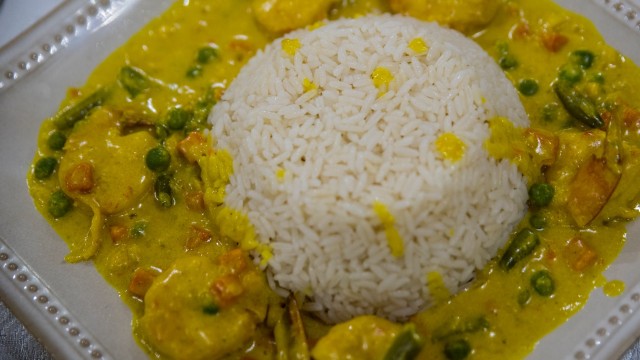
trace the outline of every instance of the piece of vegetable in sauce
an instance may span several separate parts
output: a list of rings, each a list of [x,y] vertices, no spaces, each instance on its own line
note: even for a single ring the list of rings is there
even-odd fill
[[[465,359],[470,355],[471,351],[471,347],[468,341],[464,339],[456,339],[446,343],[444,347],[444,351],[445,357],[449,360],[461,360]]]
[[[547,224],[547,219],[545,215],[541,212],[537,212],[530,215],[529,219],[529,223],[531,227],[537,230],[541,230],[545,228]]]
[[[139,94],[151,87],[152,82],[145,73],[141,70],[137,68],[129,66],[122,67],[118,78],[119,82],[124,89],[128,92],[131,98],[135,98]]]
[[[301,314],[294,296],[289,296],[286,307],[286,311],[282,312],[274,328],[274,336],[278,355],[278,359],[284,359],[309,360],[310,356],[309,347]]]
[[[51,133],[47,139],[47,144],[50,149],[55,151],[60,150],[62,150],[66,142],[67,138],[61,131],[56,130]]]
[[[53,157],[43,157],[36,162],[34,166],[33,173],[35,178],[39,180],[43,180],[49,178],[53,173],[58,163],[57,159]]]
[[[437,341],[450,338],[467,333],[472,333],[487,329],[491,326],[484,316],[472,316],[468,317],[454,316],[446,322],[438,327],[433,331],[432,338]]]
[[[423,343],[422,339],[417,333],[414,326],[408,323],[404,328],[396,337],[390,348],[387,351],[383,360],[410,360],[415,358],[421,350]]]
[[[170,164],[171,160],[171,156],[168,150],[164,146],[160,145],[153,148],[148,151],[145,157],[145,161],[147,168],[155,172],[161,172],[167,170]]]
[[[183,129],[188,122],[193,118],[193,112],[189,110],[185,109],[181,107],[176,107],[169,110],[167,114],[166,124],[169,129],[174,130],[179,130]]]
[[[134,271],[127,289],[130,294],[141,299],[144,299],[144,296],[152,284],[154,279],[158,276],[160,272],[158,270],[145,267],[139,267]]]
[[[555,53],[560,51],[569,42],[569,38],[565,35],[551,29],[543,31],[540,35],[540,39],[544,47],[549,51]]]
[[[570,56],[573,63],[577,64],[584,69],[588,69],[591,68],[595,59],[595,56],[593,52],[589,50],[578,50],[571,52]]]
[[[555,92],[566,110],[572,117],[591,128],[600,128],[604,126],[604,122],[598,112],[594,103],[587,97],[561,80],[554,87]]]
[[[208,45],[199,49],[196,56],[196,61],[201,64],[207,64],[219,58],[219,52],[218,48],[210,45]]]
[[[533,79],[523,79],[518,82],[518,89],[521,94],[525,96],[531,96],[535,95],[538,91],[539,89],[539,85],[537,81]]]
[[[171,185],[171,176],[167,174],[160,174],[156,179],[154,183],[154,192],[155,198],[162,207],[167,208],[172,207],[175,203],[175,199],[173,195],[173,191]]]
[[[504,70],[509,70],[514,69],[518,67],[519,63],[516,57],[511,53],[509,49],[509,45],[504,41],[496,42],[496,47],[499,56],[498,61],[499,66]]]
[[[186,77],[190,79],[194,79],[199,77],[203,75],[204,69],[201,65],[197,64],[199,65],[194,65],[188,68],[185,74]]]
[[[519,291],[517,295],[517,301],[520,306],[524,306],[529,303],[529,302],[531,299],[531,294],[529,290],[528,289],[524,289],[520,291]]]
[[[574,64],[564,64],[560,69],[558,73],[558,79],[567,84],[573,85],[579,82],[584,76],[584,72],[581,66]]]
[[[85,161],[81,161],[68,168],[64,175],[64,188],[71,193],[82,194],[90,193],[93,189],[95,184],[94,173],[94,166],[89,162]]]
[[[211,231],[196,225],[191,225],[187,239],[185,243],[185,248],[188,250],[193,250],[197,248],[203,244],[209,242],[212,237]]]
[[[503,269],[508,270],[514,267],[516,263],[520,261],[532,253],[536,249],[540,242],[538,235],[532,230],[528,228],[522,228],[513,238],[500,260],[500,265]]]
[[[592,220],[596,218],[607,202],[613,193],[620,179],[620,174],[609,168],[605,160],[593,156],[582,164],[572,182],[569,184],[567,206],[570,214],[579,227],[587,226]]]
[[[549,271],[545,270],[539,270],[532,275],[530,279],[531,286],[532,286],[536,293],[542,296],[547,297],[551,296],[555,291],[555,283]]]
[[[97,107],[102,105],[107,100],[111,94],[111,88],[107,87],[100,87],[88,96],[73,104],[66,107],[53,117],[53,124],[59,129],[67,129],[72,127],[77,122],[87,117],[92,110]]]
[[[583,271],[597,262],[598,256],[594,249],[584,240],[578,237],[574,237],[564,247],[563,255],[567,260],[572,269],[579,272]]]
[[[539,207],[544,207],[549,205],[553,199],[555,192],[554,186],[548,183],[544,182],[545,183],[536,183],[531,186],[528,191],[529,197],[529,202],[532,206]]]
[[[59,218],[65,215],[71,208],[73,203],[72,199],[67,196],[62,190],[57,190],[51,194],[47,204],[47,208],[49,213],[55,218]]]
[[[140,238],[144,236],[145,235],[148,224],[146,221],[138,221],[131,227],[130,232],[130,236],[133,238]]]

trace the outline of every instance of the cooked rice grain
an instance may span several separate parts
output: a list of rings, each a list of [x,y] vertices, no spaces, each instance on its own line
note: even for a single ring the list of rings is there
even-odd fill
[[[234,173],[227,188],[226,204],[247,214],[261,242],[269,244],[274,252],[267,269],[271,283],[281,291],[285,289],[308,294],[312,300],[305,306],[331,323],[362,314],[375,314],[396,320],[404,319],[432,303],[426,281],[427,273],[438,272],[451,292],[456,293],[495,253],[524,214],[527,195],[526,182],[513,164],[491,158],[482,145],[489,135],[487,120],[497,116],[509,118],[516,126],[528,126],[528,120],[514,88],[491,58],[477,45],[457,32],[402,16],[383,15],[333,21],[314,31],[298,30],[284,37],[298,40],[302,46],[291,56],[284,52],[279,38],[251,59],[225,93],[210,117],[218,147],[229,150],[234,160]],[[394,225],[403,240],[404,254],[400,259],[392,256],[381,220],[372,209],[375,200],[383,203],[395,219]],[[434,141],[444,132],[454,133],[466,146],[463,158],[457,162],[448,161],[435,148]],[[379,67],[389,70],[393,77],[386,89],[375,88],[371,75]],[[422,37],[429,51],[420,55],[409,48],[410,41]]]

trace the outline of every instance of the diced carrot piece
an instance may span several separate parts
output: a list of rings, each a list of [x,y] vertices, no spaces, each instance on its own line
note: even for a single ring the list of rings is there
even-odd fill
[[[71,192],[84,193],[90,193],[94,186],[93,171],[93,167],[91,163],[87,162],[81,162],[72,167],[65,175],[65,185],[67,190]]]
[[[564,254],[567,259],[570,266],[576,271],[582,271],[591,266],[596,262],[598,256],[594,250],[585,242],[579,238],[573,238],[566,245]]]
[[[517,39],[523,39],[528,37],[532,34],[531,33],[530,27],[528,23],[524,21],[520,21],[519,23],[512,28],[511,33],[512,38]]]
[[[241,248],[236,248],[220,256],[219,261],[221,266],[228,268],[232,274],[236,274],[240,273],[246,269],[247,265],[247,260],[246,255]]]
[[[567,204],[569,212],[577,224],[582,227],[588,224],[598,215],[609,199],[616,187],[621,176],[610,170],[604,160],[593,157],[581,166],[572,182],[569,186],[569,195]]]
[[[228,306],[232,304],[244,291],[241,281],[236,275],[231,274],[225,275],[215,280],[211,286],[210,290],[217,304],[221,306]]]
[[[119,243],[126,238],[128,233],[128,229],[126,226],[120,225],[111,225],[109,228],[109,233],[113,243]]]
[[[186,241],[185,246],[188,250],[192,250],[209,241],[212,237],[211,232],[198,226],[192,225],[190,231],[189,236]]]
[[[137,297],[143,299],[146,293],[152,284],[154,279],[158,276],[158,271],[148,268],[144,268],[140,267],[135,270],[129,284],[128,288],[128,292]]]
[[[541,34],[541,40],[544,47],[548,50],[555,53],[559,51],[569,42],[569,38],[567,36],[554,32],[546,31]]]
[[[191,132],[187,137],[178,143],[177,148],[178,152],[190,163],[194,163],[201,157],[208,155],[212,151],[209,145],[205,136],[198,132]]]
[[[189,192],[185,194],[185,202],[188,209],[195,211],[201,211],[205,210],[204,193],[201,191],[197,191],[193,192]]]

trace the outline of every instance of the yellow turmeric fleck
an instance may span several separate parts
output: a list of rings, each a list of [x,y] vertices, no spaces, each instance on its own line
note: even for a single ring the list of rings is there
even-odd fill
[[[418,37],[411,40],[408,46],[409,48],[417,54],[423,54],[427,52],[429,48],[423,39]]]
[[[456,162],[460,160],[465,155],[466,146],[464,142],[458,137],[452,133],[443,133],[436,139],[435,144],[437,151],[441,154],[443,158],[452,162]]]
[[[373,209],[380,220],[384,229],[388,244],[392,255],[397,258],[402,257],[404,252],[403,240],[395,226],[395,219],[386,206],[386,205],[377,200],[373,202]]]
[[[303,81],[303,89],[305,93],[313,90],[317,89],[317,85],[307,78],[306,77]]]
[[[290,56],[294,56],[299,48],[301,47],[301,43],[300,43],[299,39],[295,39],[286,38],[288,39],[283,39],[281,44],[282,48],[283,51]]]
[[[394,78],[390,70],[384,67],[377,67],[371,75],[371,78],[375,87],[379,89],[383,94],[388,91],[389,85]]]
[[[278,168],[276,171],[276,177],[279,182],[283,182],[285,178],[286,174],[286,170],[282,168]]]

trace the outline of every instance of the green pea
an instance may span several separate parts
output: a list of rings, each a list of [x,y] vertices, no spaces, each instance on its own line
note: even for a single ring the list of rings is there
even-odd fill
[[[135,98],[138,94],[146,90],[151,87],[151,81],[143,71],[139,69],[135,68],[131,66],[124,66],[121,70],[118,79],[123,88],[128,92],[131,98]]]
[[[219,308],[215,305],[213,304],[209,304],[211,305],[207,305],[202,308],[202,312],[207,315],[215,315],[219,312]]]
[[[189,68],[186,73],[187,78],[193,79],[201,76],[203,72],[203,70],[202,66],[198,65],[196,65]]]
[[[506,54],[506,55],[501,56],[498,61],[499,66],[504,70],[510,70],[515,68],[520,64],[514,56],[510,54]]]
[[[52,157],[44,157],[39,159],[34,166],[34,175],[37,179],[42,180],[46,179],[50,177],[54,171],[58,163],[56,159]]]
[[[198,63],[203,64],[207,64],[213,60],[217,60],[219,56],[218,49],[214,47],[210,46],[205,46],[207,47],[200,48],[198,51],[196,59]]]
[[[517,301],[520,306],[524,306],[529,303],[530,299],[531,299],[531,295],[530,291],[525,289],[519,292],[517,297]]]
[[[168,112],[167,117],[166,124],[169,129],[174,130],[179,130],[183,129],[188,122],[193,118],[193,112],[185,109],[177,107],[178,108],[173,108]]]
[[[529,219],[529,223],[533,228],[537,230],[541,230],[545,228],[547,224],[547,220],[544,214],[538,212],[533,214],[532,214]]]
[[[532,79],[522,79],[518,84],[518,89],[522,95],[526,96],[530,96],[534,95],[538,92],[539,88],[538,82],[536,80]]]
[[[597,73],[592,75],[591,77],[591,81],[592,81],[599,84],[604,84],[605,80],[604,74],[600,72]]]
[[[51,195],[48,201],[48,212],[55,218],[59,218],[65,215],[71,209],[72,203],[72,199],[67,196],[62,190],[57,190]]]
[[[447,359],[452,360],[461,360],[466,359],[471,352],[471,346],[466,340],[462,339],[458,339],[446,343],[444,348],[444,352]]]
[[[47,144],[50,149],[55,151],[56,150],[61,150],[64,146],[66,142],[67,138],[62,132],[58,131],[54,131],[54,132],[50,134],[47,140]]]
[[[147,223],[143,221],[139,221],[134,224],[131,229],[130,232],[131,237],[136,238],[140,238],[144,236],[146,232],[147,224]]]
[[[578,83],[583,77],[583,69],[579,66],[572,64],[566,64],[561,67],[558,75],[559,79],[571,85]]]
[[[530,280],[531,285],[534,289],[539,295],[547,297],[553,294],[555,290],[555,285],[550,273],[546,270],[540,270],[533,274]]]
[[[546,122],[553,122],[557,120],[560,107],[561,106],[557,103],[553,102],[551,103],[545,104],[542,109],[542,116],[541,114],[542,119]]]
[[[169,167],[171,160],[171,155],[167,149],[160,145],[156,147],[149,150],[145,157],[146,164],[149,169],[155,172],[161,172],[165,170]]]
[[[529,201],[531,205],[538,207],[542,207],[546,206],[550,204],[553,198],[555,192],[554,188],[551,184],[547,183],[536,183],[530,187],[529,192]]]
[[[570,56],[572,61],[579,66],[584,69],[588,69],[592,66],[595,59],[595,55],[591,51],[587,50],[577,50],[572,52]]]
[[[516,263],[522,260],[533,252],[537,248],[540,243],[538,235],[532,230],[528,228],[523,228],[512,239],[500,260],[500,266],[507,271],[514,267]]]

